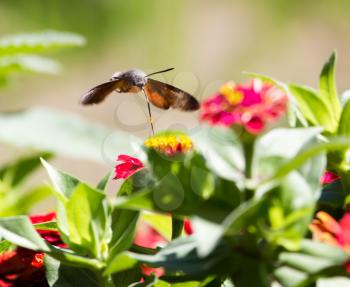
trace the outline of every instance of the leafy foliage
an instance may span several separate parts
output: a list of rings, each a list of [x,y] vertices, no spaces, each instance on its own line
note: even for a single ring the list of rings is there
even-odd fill
[[[10,216],[29,213],[34,205],[51,195],[51,188],[47,185],[40,185],[29,188],[25,187],[26,179],[40,166],[40,162],[39,158],[42,157],[47,159],[53,156],[49,153],[44,152],[34,154],[20,158],[19,158],[0,167],[0,197],[2,203],[0,207],[0,216]]]
[[[0,40],[0,76],[2,84],[6,83],[8,76],[14,73],[22,73],[26,72],[41,73],[56,73],[60,71],[61,65],[56,61],[38,54],[41,54],[50,52],[65,48],[78,47],[85,45],[85,39],[81,36],[73,33],[53,31],[45,31],[43,32],[3,36]]]
[[[110,178],[110,172],[94,187],[65,172],[58,170],[42,158],[42,163],[50,177],[57,202],[57,221],[34,225],[24,216],[6,217],[0,218],[0,236],[4,239],[0,244],[0,250],[10,250],[12,244],[45,253],[46,278],[50,286],[78,286],[76,282],[89,286],[189,286],[236,286],[271,286],[277,282],[284,287],[315,286],[320,279],[348,275],[349,253],[339,241],[345,222],[320,222],[320,217],[312,221],[317,210],[329,211],[337,219],[343,217],[349,202],[350,173],[348,153],[350,146],[348,122],[349,112],[349,101],[340,102],[335,86],[335,55],[333,54],[322,70],[318,92],[312,88],[291,84],[285,84],[265,76],[258,75],[263,80],[278,86],[288,93],[293,102],[289,114],[291,127],[276,127],[262,134],[254,135],[238,128],[198,127],[189,134],[194,149],[183,151],[179,142],[175,142],[177,154],[166,154],[166,137],[176,138],[179,133],[175,131],[164,132],[158,149],[142,144],[140,140],[122,133],[110,133],[107,129],[74,117],[43,109],[35,109],[20,113],[0,115],[0,140],[24,147],[33,146],[39,150],[96,160],[106,160],[102,155],[124,153],[135,155],[143,162],[144,167],[125,180],[114,198],[109,198],[104,190]],[[8,185],[18,187],[38,165],[35,157],[23,158],[0,169],[0,176]],[[162,246],[142,246],[137,243],[139,226],[146,223],[157,236],[162,238]],[[333,238],[332,245],[310,239],[309,228],[311,221],[315,224],[328,224],[321,232],[327,232],[325,238]],[[54,246],[40,237],[36,230],[59,230],[65,248]],[[327,168],[341,177],[327,185],[321,184],[320,179]],[[186,235],[181,226],[189,217],[193,231]],[[25,133],[33,125],[41,127],[33,132]],[[130,162],[119,168],[134,168]],[[43,153],[39,156],[48,158],[51,154]],[[104,140],[108,135],[110,139],[106,145]]]

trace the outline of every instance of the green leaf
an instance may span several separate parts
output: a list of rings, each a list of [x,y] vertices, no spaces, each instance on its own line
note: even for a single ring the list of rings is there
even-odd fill
[[[275,271],[276,278],[282,285],[287,287],[291,286],[306,287],[315,282],[320,277],[329,277],[343,275],[344,273],[344,264],[348,259],[348,255],[344,250],[327,244],[306,239],[302,241],[299,252],[282,252],[279,256],[279,266]]]
[[[82,183],[80,183],[74,190],[65,207],[66,209],[67,222],[69,233],[69,241],[88,251],[96,257],[101,256],[100,244],[104,237],[106,229],[107,219],[106,209],[105,208],[106,204],[105,202],[106,198],[105,194]]]
[[[201,128],[203,127],[193,130],[190,138],[193,140],[195,148],[205,159],[208,166],[213,172],[221,177],[231,180],[235,180],[237,184],[244,179],[242,177],[244,166],[243,155],[240,146],[238,136],[235,135],[232,130],[221,128]]]
[[[293,158],[310,142],[316,138],[320,134],[321,130],[320,128],[276,128],[267,133],[257,140],[255,149],[256,151],[255,160],[258,165],[256,173],[259,173],[255,176],[258,178],[265,178],[279,170],[280,166]]]
[[[314,205],[317,195],[317,189],[313,189],[307,180],[298,172],[292,172],[285,177],[280,184],[272,190],[271,195],[274,197],[270,199],[268,210],[269,214],[270,228],[262,228],[264,236],[271,246],[274,244],[281,246],[288,250],[296,250],[300,248],[300,244],[308,229],[309,224],[314,212]],[[264,214],[260,214],[260,218],[259,221],[263,222]]]
[[[343,277],[339,276],[335,277],[336,276],[333,276],[329,278],[320,278],[317,282],[317,286],[334,287],[345,287],[350,286],[350,279],[346,277],[343,274]]]
[[[319,128],[277,128],[270,131],[257,140],[256,145],[256,156],[260,158],[275,157],[282,157],[286,159],[290,159],[294,158],[297,154],[303,147],[306,144],[312,140],[323,131]]]
[[[98,183],[97,188],[98,189],[104,191],[106,188],[108,183],[111,176],[111,172],[110,172],[108,173],[107,174],[104,178],[100,179],[102,180]]]
[[[224,227],[221,225],[199,217],[193,217],[191,222],[195,231],[193,237],[197,243],[197,249],[199,256],[204,257],[211,253],[213,249],[217,246],[221,238],[224,233]]]
[[[206,276],[211,269],[218,268],[216,272],[224,272],[223,270],[227,269],[231,270],[234,266],[233,262],[220,264],[224,260],[235,255],[230,252],[230,248],[226,246],[221,246],[208,256],[204,257],[199,256],[196,250],[196,241],[191,237],[187,237],[183,238],[178,238],[170,243],[156,254],[152,255],[148,255],[132,253],[129,254],[134,258],[153,267],[163,267],[168,271],[182,271],[188,274],[201,274]]]
[[[97,287],[101,286],[98,281],[95,273],[90,270],[86,269],[69,266],[64,265],[59,261],[51,257],[52,256],[45,255],[44,261],[45,263],[45,268],[46,278],[48,282],[50,287],[78,287],[82,286],[87,287]]]
[[[22,34],[3,36],[0,40],[0,54],[2,55],[6,54],[23,53],[38,53],[52,51],[61,48],[81,46],[85,45],[85,39],[80,35],[72,33],[67,32],[51,31],[45,31],[36,33]]]
[[[312,256],[298,253],[294,253],[290,252],[292,253],[282,253],[280,256],[280,260],[282,263],[302,271],[304,271],[307,273],[317,273],[321,271],[334,265],[334,263],[326,259],[321,258],[317,256]]]
[[[128,252],[119,254],[112,259],[106,268],[103,274],[105,275],[103,276],[111,275],[109,274],[120,272],[129,269],[133,267],[137,264],[137,260],[130,256]]]
[[[13,246],[13,244],[7,240],[3,240],[1,241],[0,242],[0,254],[2,254],[2,253],[10,250]]]
[[[43,186],[37,186],[31,189],[17,198],[17,199],[12,207],[15,210],[19,213],[24,214],[25,214],[29,213],[32,208],[37,204],[52,195],[53,191],[51,187],[46,185],[41,185]]]
[[[112,231],[112,236],[111,240],[109,244],[110,248],[109,256],[109,260],[114,257],[121,252],[129,248],[133,243],[136,226],[139,216],[139,212],[132,211],[128,210],[122,210],[114,208],[112,215],[112,223],[111,227]]]
[[[45,253],[56,259],[61,262],[70,266],[85,268],[99,272],[105,267],[105,263],[100,261],[96,259],[90,259],[92,258],[77,255],[71,251],[69,250],[67,251],[65,250],[51,245],[49,251]]]
[[[38,153],[23,157],[19,158],[4,165],[0,169],[0,179],[6,180],[8,184],[14,187],[20,184],[33,172],[40,166],[40,158],[48,159],[52,157],[52,154],[44,152],[45,153]]]
[[[335,264],[341,264],[344,262],[348,259],[348,254],[343,250],[337,247],[332,246],[328,244],[315,241],[308,239],[304,239],[301,244],[301,246],[300,251],[306,254],[314,256],[318,256],[322,258],[324,258],[331,261]]]
[[[61,65],[56,61],[45,57],[33,55],[22,55],[18,54],[13,56],[6,56],[0,57],[0,75],[7,75],[11,73],[22,72],[44,73],[51,74],[57,74],[61,69]]]
[[[304,116],[311,124],[315,126],[319,126],[323,127],[325,131],[332,133],[336,130],[337,126],[337,122],[332,117],[328,108],[322,99],[318,97],[317,93],[313,90],[309,88],[290,84],[289,89],[291,93],[295,98],[301,111]]]
[[[35,230],[33,226],[27,216],[19,216],[17,217],[8,217],[0,218],[0,237],[5,239],[16,245],[26,248],[36,250],[45,251],[49,250],[48,246],[38,233]]]
[[[64,201],[67,201],[71,196],[74,190],[79,183],[79,180],[61,171],[57,170],[51,165],[43,159],[41,161],[43,166],[44,166],[52,182],[56,192],[58,192],[59,198]]]
[[[100,125],[85,120],[79,117],[55,110],[46,108],[34,108],[26,111],[9,113],[0,113],[0,141],[19,147],[26,148],[34,148],[38,150],[49,151],[59,155],[105,163],[115,166],[115,159],[118,154],[126,154],[135,156],[141,160],[145,160],[145,154],[141,149],[142,141],[132,135],[121,132],[114,132]]]
[[[114,202],[114,208],[118,208],[134,210],[140,210],[140,209],[152,211],[157,210],[152,198],[152,192],[153,191],[146,188],[140,191],[127,197],[125,196],[116,198]]]
[[[277,280],[282,286],[287,287],[291,287],[300,286],[299,284],[304,281],[308,279],[308,274],[299,270],[297,270],[291,267],[283,266],[278,268],[274,271],[274,274]]]
[[[350,137],[350,101],[347,101],[344,106],[341,115],[338,130],[338,135],[342,135]]]
[[[319,96],[325,103],[330,110],[334,122],[338,122],[340,115],[341,111],[341,107],[336,87],[335,76],[335,67],[336,55],[334,51],[328,61],[324,65],[320,76],[319,89]]]
[[[50,222],[45,222],[33,224],[36,229],[45,230],[57,230],[58,226],[57,228],[57,222],[55,221],[48,221]]]
[[[327,151],[339,151],[348,149],[350,146],[350,140],[347,138],[338,137],[340,138],[334,138],[329,140],[329,142],[323,143],[316,143],[311,145],[306,149],[305,149],[292,159],[279,167],[281,168],[274,174],[270,180],[275,180],[279,179],[283,177],[290,172],[302,166],[307,161],[314,157],[319,155]]]

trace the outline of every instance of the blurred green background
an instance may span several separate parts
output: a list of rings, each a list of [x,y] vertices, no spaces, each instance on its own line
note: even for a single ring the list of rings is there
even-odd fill
[[[74,0],[0,0],[0,35],[40,31],[50,29],[73,32],[86,36],[87,46],[80,48],[68,49],[54,55],[63,63],[63,71],[57,75],[14,75],[6,88],[0,91],[0,111],[11,111],[36,106],[48,106],[74,113],[114,129],[126,130],[142,138],[149,136],[149,130],[133,128],[136,124],[145,123],[146,106],[141,97],[127,95],[113,96],[101,105],[92,107],[80,107],[77,100],[89,88],[108,79],[115,71],[138,67],[146,71],[152,71],[175,66],[175,71],[157,77],[195,94],[200,99],[208,96],[225,80],[246,81],[241,71],[252,71],[270,75],[284,81],[316,86],[321,67],[333,49],[338,51],[337,79],[340,90],[349,89],[348,75],[350,71],[350,20],[350,1],[302,0],[285,1],[281,0],[223,0],[219,1],[199,0],[150,0],[146,1],[136,0]],[[90,182],[95,182],[106,173],[106,166],[82,160],[74,160],[58,157],[58,166]],[[178,112],[164,112],[153,108],[156,118],[156,130],[171,128],[190,129],[197,125],[197,114],[186,114]],[[1,163],[18,154],[18,150],[8,146],[0,145]]]

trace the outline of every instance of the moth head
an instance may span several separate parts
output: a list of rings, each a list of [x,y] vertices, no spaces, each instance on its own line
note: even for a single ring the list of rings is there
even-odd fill
[[[118,78],[118,77],[123,73],[119,71],[117,72],[116,72],[112,75],[110,80],[114,80]]]

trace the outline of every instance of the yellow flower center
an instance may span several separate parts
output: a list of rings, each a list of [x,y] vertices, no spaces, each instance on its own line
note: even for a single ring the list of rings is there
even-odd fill
[[[187,136],[183,134],[179,135],[158,135],[151,137],[144,142],[144,145],[149,148],[151,148],[166,154],[169,155],[173,155],[181,153],[185,153],[191,150],[193,146],[191,139]]]
[[[239,104],[243,99],[243,94],[235,89],[235,84],[232,82],[228,82],[221,87],[219,91],[221,95],[223,95],[227,100],[230,104],[235,105]]]

